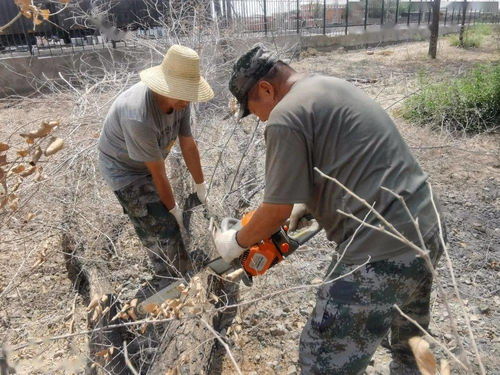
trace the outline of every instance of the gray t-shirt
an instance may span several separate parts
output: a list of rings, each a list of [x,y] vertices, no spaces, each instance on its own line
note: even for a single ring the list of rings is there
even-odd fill
[[[120,94],[112,105],[104,122],[104,126],[98,143],[100,167],[105,180],[114,191],[121,189],[138,179],[150,174],[144,162],[163,160],[167,157],[178,136],[191,136],[190,121],[190,107],[180,111],[174,111],[169,114],[162,112],[154,102],[151,90],[141,82],[139,82]]]
[[[422,233],[426,239],[437,222],[430,200],[430,195],[426,183],[427,175],[422,171],[387,113],[363,91],[343,80],[331,77],[312,75],[297,81],[272,111],[265,131],[266,141],[266,184],[264,202],[279,204],[304,203],[326,231],[327,237],[337,243],[339,253],[345,252],[342,262],[360,265],[370,257],[371,261],[382,260],[411,250],[399,241],[387,235],[366,227],[360,228],[351,244],[345,249],[359,223],[338,213],[338,209],[350,213],[363,220],[369,210],[333,182],[319,175],[313,168],[317,167],[326,174],[335,178],[369,203],[409,239],[419,244],[416,231],[401,203],[389,193],[382,190],[383,186],[403,196],[413,215],[418,217]],[[371,213],[365,222],[376,225],[380,223]]]

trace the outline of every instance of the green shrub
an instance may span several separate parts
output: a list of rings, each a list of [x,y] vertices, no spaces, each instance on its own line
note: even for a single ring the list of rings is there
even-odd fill
[[[498,130],[500,126],[500,63],[486,65],[478,65],[466,75],[448,82],[433,84],[428,84],[421,79],[421,89],[418,93],[407,99],[403,106],[402,113],[403,117],[419,124],[427,124],[439,129],[444,127],[452,131],[461,131],[469,133],[477,133],[485,131]]]
[[[464,35],[464,41],[463,39],[464,48],[476,48],[480,47],[480,46],[483,41],[484,37],[480,35],[467,33],[465,30]],[[450,44],[456,47],[460,47],[460,43],[459,36],[457,35],[452,35],[450,38]]]
[[[478,24],[467,28],[464,32],[464,48],[478,48],[482,43],[485,37],[492,34],[492,29],[490,25],[482,24]],[[454,34],[450,36],[450,44],[459,47],[460,45],[459,36],[458,34]]]
[[[492,34],[492,26],[487,24],[478,24],[471,27],[471,28],[474,32],[484,36],[488,36]]]

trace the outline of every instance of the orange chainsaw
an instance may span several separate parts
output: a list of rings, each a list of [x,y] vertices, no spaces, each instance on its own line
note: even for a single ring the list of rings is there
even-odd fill
[[[246,250],[239,258],[240,265],[246,272],[249,277],[262,275],[286,257],[292,254],[297,248],[315,235],[321,229],[314,219],[311,224],[304,228],[289,235],[287,226],[283,226],[269,238],[265,239]],[[221,224],[221,230],[233,229],[238,230],[249,223],[255,211],[251,211],[243,216],[242,220],[238,220],[231,218],[225,218]]]
[[[248,249],[238,258],[229,263],[219,257],[205,263],[203,267],[209,269],[218,275],[223,276],[240,269],[244,269],[242,280],[249,287],[252,283],[252,277],[262,275],[272,267],[294,252],[300,246],[309,240],[318,233],[321,229],[317,221],[306,216],[305,219],[310,219],[307,225],[289,234],[287,226],[280,227],[280,229],[269,238],[262,241],[254,245]],[[186,283],[184,280],[180,280],[159,291],[139,304],[138,309],[140,313],[147,312],[150,306],[159,305],[168,299],[177,298],[180,294],[178,285]],[[223,219],[221,223],[221,230],[227,230],[232,229],[239,230],[249,222],[253,214],[253,211],[243,216],[241,220],[230,218]],[[189,278],[193,275],[186,275]]]

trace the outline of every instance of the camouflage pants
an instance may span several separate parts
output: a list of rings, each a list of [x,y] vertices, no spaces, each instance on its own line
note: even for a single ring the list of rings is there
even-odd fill
[[[352,273],[319,289],[315,307],[301,335],[299,360],[303,374],[355,375],[363,373],[378,346],[390,330],[391,334],[390,341],[394,362],[403,364],[401,374],[417,374],[415,361],[408,344],[408,338],[421,334],[418,328],[400,315],[393,305],[397,304],[405,314],[416,320],[424,328],[428,327],[430,319],[430,298],[432,282],[432,275],[422,259],[416,256],[414,251],[390,259],[369,263],[357,269],[356,265],[339,264],[330,277],[330,281],[348,273]],[[437,262],[443,250],[437,233],[426,242],[433,264]]]
[[[184,247],[178,225],[174,217],[166,208],[161,201],[150,176],[136,181],[115,193],[124,211],[129,217],[141,242],[146,248],[156,275],[162,277],[181,277],[189,268],[189,257]]]

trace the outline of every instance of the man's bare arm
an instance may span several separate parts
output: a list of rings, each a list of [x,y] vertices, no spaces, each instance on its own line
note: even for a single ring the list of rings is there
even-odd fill
[[[262,203],[254,214],[250,222],[239,231],[236,238],[241,247],[247,248],[260,241],[266,238],[268,238],[278,230],[290,216],[293,206],[292,204],[276,204]]]
[[[171,186],[168,179],[166,175],[165,165],[163,160],[156,160],[158,161],[146,162],[145,163],[152,176],[154,185],[159,196],[162,202],[169,211],[175,206],[175,201]]]
[[[193,137],[189,136],[187,137],[183,136],[179,136],[179,143],[183,157],[185,161],[186,165],[196,184],[200,184],[204,182],[204,178],[201,166],[201,162],[197,145]]]

